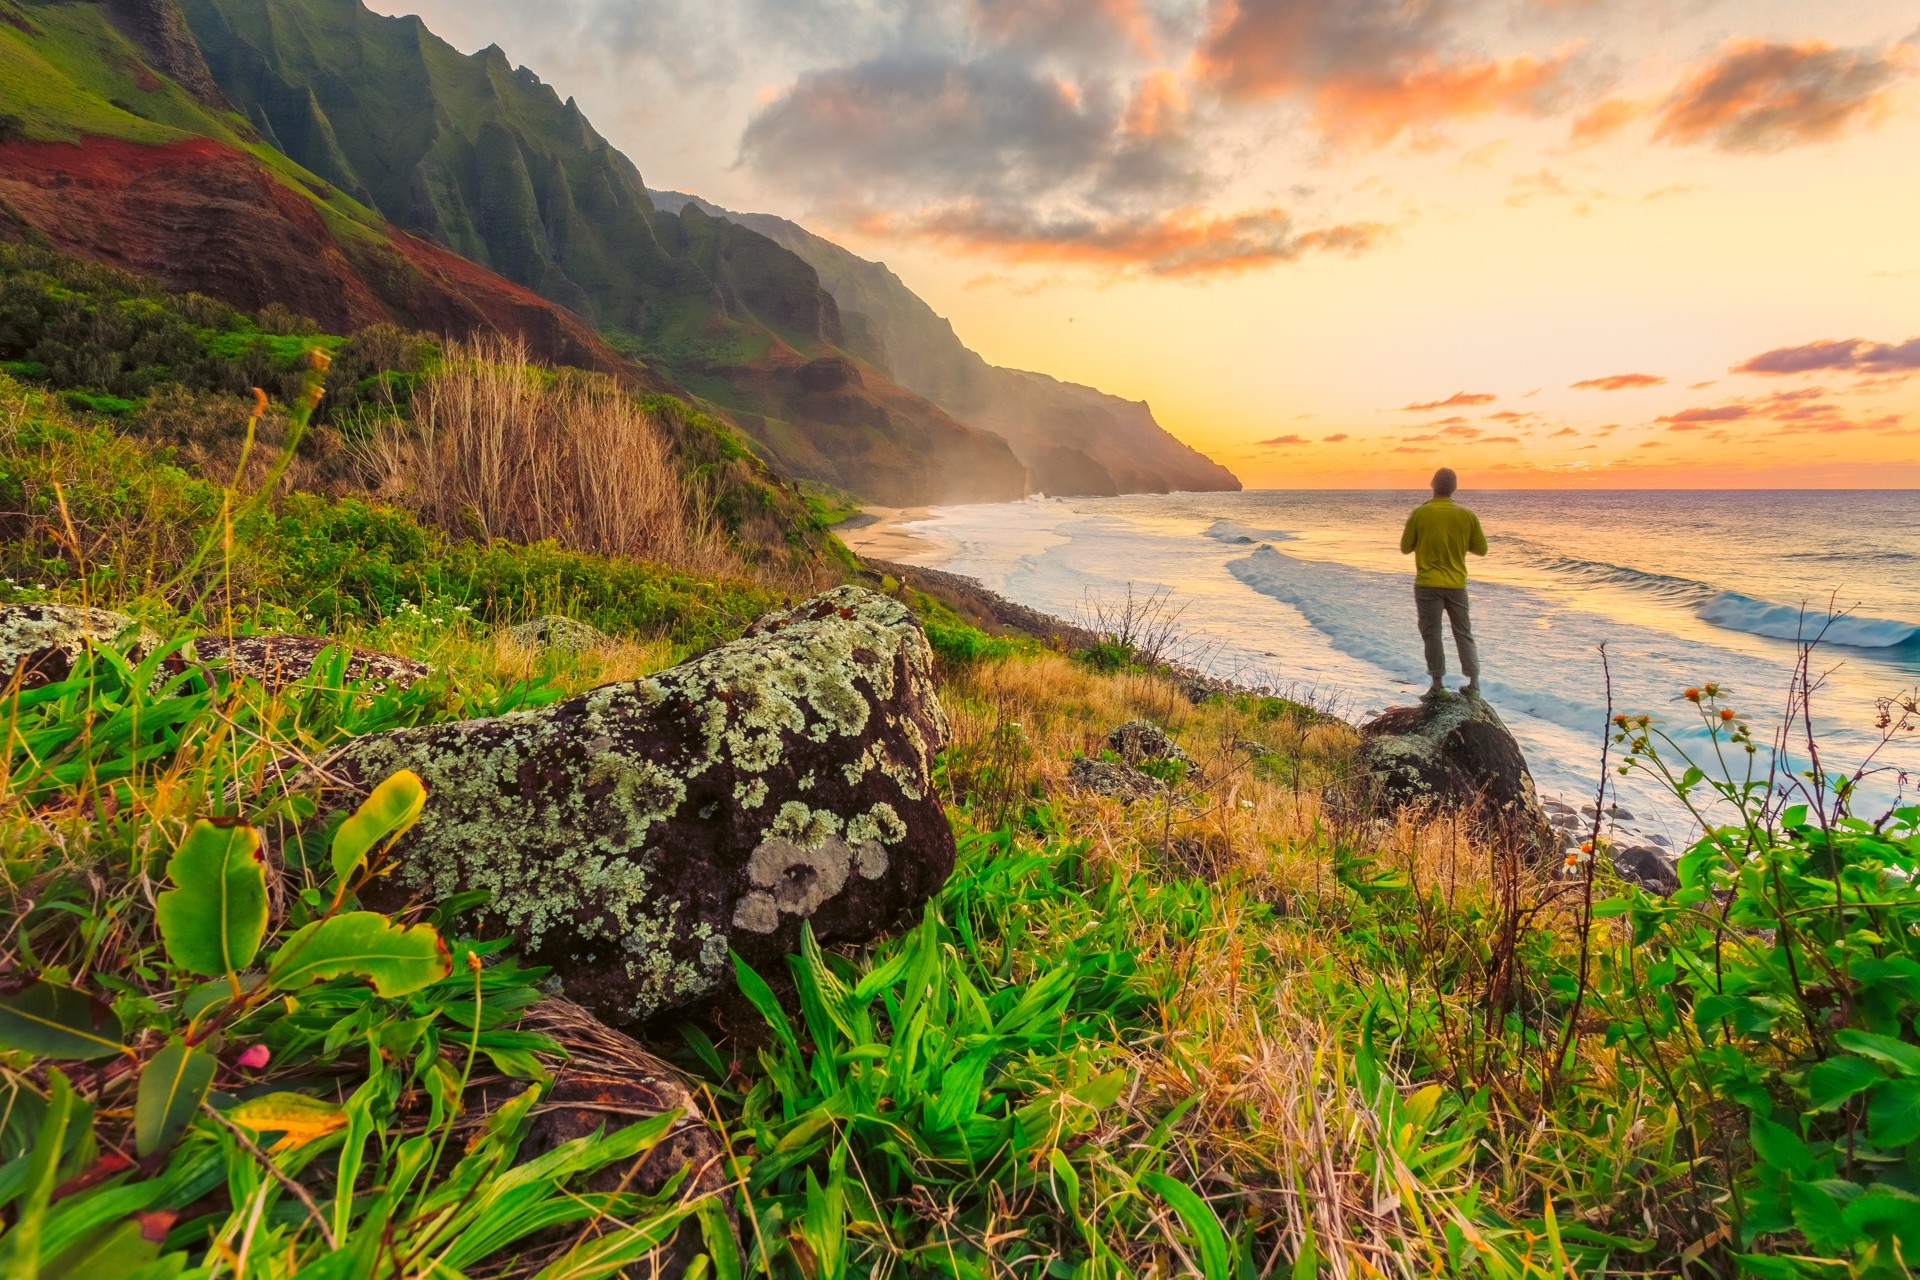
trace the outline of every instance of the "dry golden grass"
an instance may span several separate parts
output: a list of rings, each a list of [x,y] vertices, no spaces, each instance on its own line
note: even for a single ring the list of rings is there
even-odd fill
[[[1133,1047],[1129,1064],[1140,1082],[1097,1140],[1123,1147],[1139,1141],[1183,1102],[1176,1143],[1194,1185],[1231,1186],[1258,1205],[1282,1257],[1298,1257],[1310,1238],[1328,1275],[1353,1276],[1446,1274],[1451,1266],[1445,1228],[1476,1230],[1456,1206],[1470,1189],[1484,1203],[1506,1203],[1518,1218],[1567,1136],[1546,1126],[1516,1127],[1507,1172],[1491,1186],[1458,1168],[1423,1165],[1429,1137],[1403,1124],[1403,1099],[1416,1094],[1387,1067],[1391,1097],[1367,1097],[1352,1057],[1355,1009],[1329,1003],[1327,969],[1352,949],[1341,933],[1354,897],[1335,871],[1338,848],[1363,849],[1376,871],[1397,873],[1433,909],[1409,955],[1472,960],[1486,941],[1447,933],[1470,907],[1494,914],[1503,894],[1543,906],[1537,926],[1571,932],[1571,915],[1549,869],[1502,861],[1484,834],[1453,818],[1406,811],[1386,820],[1365,818],[1344,801],[1359,737],[1349,725],[1242,699],[1194,705],[1170,682],[1150,675],[1102,676],[1057,654],[984,662],[952,675],[944,695],[955,738],[949,753],[950,785],[972,791],[974,815],[995,816],[980,800],[1001,791],[1005,818],[1029,800],[1048,800],[1067,837],[1088,843],[1088,856],[1121,881],[1170,876],[1205,878],[1214,886],[1208,927],[1184,939],[1145,923],[1136,937],[1140,971],[1157,995],[1161,1033]],[[1131,803],[1077,792],[1066,779],[1073,756],[1100,754],[1113,727],[1140,716],[1164,726],[1198,763],[1199,778],[1154,799]],[[1465,1045],[1499,976],[1489,962],[1444,997]],[[1623,1139],[1621,1164],[1638,1157],[1630,1136]]]
[[[650,560],[708,575],[743,576],[742,563],[695,490],[683,482],[664,429],[611,379],[535,366],[523,344],[498,340],[448,344],[442,364],[423,380],[413,399],[413,423],[385,423],[363,452],[376,493],[411,504],[453,534],[529,542],[550,538],[580,550]]]

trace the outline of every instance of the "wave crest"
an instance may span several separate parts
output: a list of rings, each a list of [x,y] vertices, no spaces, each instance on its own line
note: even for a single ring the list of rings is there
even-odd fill
[[[1697,611],[1702,620],[1724,628],[1772,638],[1796,641],[1821,639],[1823,643],[1845,647],[1876,649],[1897,647],[1920,640],[1920,625],[1895,620],[1827,613],[1823,610],[1805,609],[1759,601],[1734,592],[1720,592]]]
[[[1298,535],[1289,531],[1251,528],[1223,518],[1215,520],[1204,532],[1203,536],[1225,544],[1250,546],[1264,542],[1279,542],[1296,540]]]

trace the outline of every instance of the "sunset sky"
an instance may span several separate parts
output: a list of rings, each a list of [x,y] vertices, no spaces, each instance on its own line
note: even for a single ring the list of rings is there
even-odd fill
[[[717,0],[371,0],[381,12],[414,12],[463,50],[497,43],[579,104],[654,186],[690,191],[732,208],[780,213],[889,265],[986,357],[1149,401],[1161,423],[1259,487],[1407,485],[1448,462],[1473,486],[1920,486],[1920,4],[1909,0]]]

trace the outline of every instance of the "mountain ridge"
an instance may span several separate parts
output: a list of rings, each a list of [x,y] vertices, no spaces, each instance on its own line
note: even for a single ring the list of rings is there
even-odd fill
[[[992,365],[962,342],[953,328],[889,269],[778,215],[733,212],[689,193],[648,189],[657,207],[697,207],[712,216],[736,221],[808,260],[839,305],[847,345],[871,363],[958,418],[1002,435],[1028,468],[1033,486],[1043,492],[1104,494],[1180,490],[1238,491],[1241,482],[1227,469],[1175,438],[1155,421],[1148,406],[1042,373]]]

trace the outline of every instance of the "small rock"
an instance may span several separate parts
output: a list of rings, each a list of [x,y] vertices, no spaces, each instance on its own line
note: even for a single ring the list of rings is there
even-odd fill
[[[1083,756],[1074,759],[1069,766],[1068,777],[1073,785],[1091,793],[1130,802],[1150,798],[1163,793],[1166,787],[1160,781],[1132,766],[1121,762]]]
[[[1634,820],[1635,815],[1630,811],[1617,804],[1609,805],[1608,811],[1609,815],[1619,820],[1626,821]]]
[[[1575,811],[1572,807],[1558,801],[1549,800],[1541,803],[1542,810],[1549,815],[1556,817],[1574,815]]]
[[[1643,837],[1650,843],[1664,850],[1672,850],[1672,842],[1667,836],[1656,834],[1651,834]]]
[[[511,627],[509,633],[516,643],[528,647],[566,653],[577,653],[611,643],[611,638],[594,626],[562,615],[544,615]]]
[[[1621,878],[1640,885],[1653,893],[1664,895],[1674,893],[1679,887],[1677,874],[1669,858],[1659,849],[1650,845],[1636,845],[1614,849],[1610,856],[1614,870]]]
[[[569,1142],[673,1112],[680,1116],[660,1141],[635,1159],[605,1166],[587,1178],[582,1189],[597,1193],[624,1191],[656,1196],[678,1177],[681,1197],[723,1193],[729,1184],[724,1141],[704,1115],[697,1095],[676,1071],[631,1038],[599,1022],[586,1009],[563,998],[547,998],[534,1005],[521,1020],[518,1029],[552,1037],[565,1051],[519,1150],[515,1163],[523,1165]],[[658,1275],[680,1275],[702,1249],[700,1227],[690,1222],[660,1248]],[[524,1082],[493,1077],[476,1086],[473,1111],[488,1115],[521,1089]],[[580,1227],[571,1225],[538,1234],[527,1242],[529,1250],[568,1248],[580,1239]],[[622,1229],[617,1217],[595,1224],[593,1235]]]
[[[18,678],[22,689],[30,689],[65,680],[79,656],[87,647],[131,640],[135,658],[153,651],[161,642],[158,636],[129,616],[104,609],[49,603],[29,603],[0,606],[0,685]]]
[[[270,691],[278,691],[305,679],[321,656],[341,643],[325,637],[290,634],[256,634],[231,636],[209,635],[194,639],[190,653],[195,660],[205,665],[258,681]],[[370,681],[374,692],[404,689],[430,673],[429,665],[402,656],[349,647],[345,678],[351,682]]]
[[[1369,798],[1376,811],[1389,812],[1412,804],[1472,811],[1488,828],[1511,831],[1540,854],[1548,853],[1558,847],[1521,751],[1489,702],[1481,697],[1455,696],[1387,710],[1361,727],[1362,743],[1358,760],[1369,786]]]
[[[743,638],[645,679],[608,685],[551,706],[495,718],[394,730],[357,739],[321,763],[321,775],[347,784],[327,802],[343,807],[402,767],[420,775],[429,797],[368,902],[382,909],[477,889],[493,895],[475,914],[481,930],[512,937],[529,963],[552,967],[569,995],[611,1023],[624,1024],[717,996],[733,984],[732,951],[756,967],[774,964],[796,947],[807,921],[820,941],[865,941],[920,909],[952,871],[956,842],[930,775],[949,728],[935,690],[931,648],[904,605],[860,588],[843,587],[758,621]]]
[[[1123,724],[1112,731],[1108,738],[1108,746],[1127,763],[1136,766],[1146,761],[1165,760],[1177,762],[1192,768],[1195,762],[1161,727],[1147,720],[1137,719]]]

